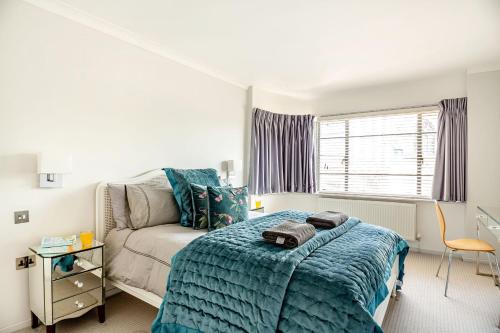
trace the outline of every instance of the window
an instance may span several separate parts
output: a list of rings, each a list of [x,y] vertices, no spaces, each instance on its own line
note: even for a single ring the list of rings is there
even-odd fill
[[[437,117],[438,111],[437,107],[428,107],[386,112],[377,112],[336,116],[320,119],[319,134],[319,174],[320,192],[386,196],[430,198],[434,169],[436,150]]]

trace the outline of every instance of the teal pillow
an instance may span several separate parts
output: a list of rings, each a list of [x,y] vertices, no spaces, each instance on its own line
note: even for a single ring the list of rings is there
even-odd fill
[[[227,187],[217,187],[207,186],[209,201],[209,230],[213,230],[222,228],[228,225],[248,220],[248,190],[247,186],[235,188]]]
[[[208,213],[209,209],[208,194],[207,187],[202,185],[194,184],[190,184],[193,204],[193,229],[204,229],[208,228]]]
[[[182,226],[191,227],[193,224],[193,207],[190,184],[193,183],[206,186],[221,186],[215,169],[182,169],[164,168],[167,177],[173,189],[174,195],[181,214],[180,222]]]

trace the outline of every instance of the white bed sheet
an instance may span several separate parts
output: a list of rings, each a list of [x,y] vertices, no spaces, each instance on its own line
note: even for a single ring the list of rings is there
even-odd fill
[[[109,279],[122,282],[128,285],[149,291],[161,297],[164,295],[166,282],[173,256],[193,240],[203,235],[206,231],[184,227],[179,224],[166,224],[133,231],[129,229],[119,230],[113,229],[105,239],[106,249],[106,272]]]

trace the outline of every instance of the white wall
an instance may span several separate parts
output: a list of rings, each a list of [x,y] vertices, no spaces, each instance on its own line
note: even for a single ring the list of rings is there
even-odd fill
[[[500,70],[495,71],[469,74],[467,82],[468,98],[468,171],[467,214],[465,224],[465,231],[467,236],[471,237],[475,236],[477,205],[492,206],[500,207]],[[500,246],[490,233],[483,230],[480,236],[496,246],[499,251]]]
[[[316,99],[315,106],[315,111],[320,115],[381,109],[428,104],[434,104],[445,98],[453,98],[466,96],[466,72],[454,72],[441,75],[413,81],[405,82],[398,82],[391,84],[365,87],[343,91],[339,91],[324,95]]]
[[[29,318],[27,270],[15,271],[14,258],[27,254],[27,247],[38,242],[43,235],[64,235],[94,228],[94,193],[96,185],[100,180],[128,177],[150,169],[168,166],[181,167],[219,167],[221,160],[243,158],[246,100],[246,91],[210,77],[83,26],[19,1],[0,1],[0,222],[2,226],[0,232],[1,253],[0,258],[0,332],[7,332],[26,324]],[[36,152],[55,149],[68,149],[73,155],[73,174],[65,176],[63,189],[41,189],[37,187]],[[31,221],[27,224],[13,225],[13,211],[29,208]]]
[[[336,92],[323,95],[311,101],[306,101],[309,107],[299,107],[299,112],[302,108],[307,109],[307,113],[312,113],[319,116],[324,115],[340,113],[361,111],[427,104],[434,104],[442,99],[467,96],[467,73],[455,72],[410,82],[401,82],[379,86],[367,87]],[[411,244],[414,248],[434,252],[442,251],[443,246],[439,236],[439,231],[432,202],[418,201],[417,206],[417,232],[421,237],[420,241]],[[310,210],[316,210],[318,196],[305,194],[274,194],[263,197],[263,203],[267,211],[274,211],[288,208]],[[453,238],[464,237],[465,213],[465,204],[443,204],[443,209],[446,215],[448,223],[448,237]],[[288,113],[289,106],[292,114],[298,112],[297,107],[290,106],[291,101],[289,99],[284,102],[268,93],[260,95],[259,99],[254,99],[259,104],[272,106],[269,111]],[[298,105],[303,104],[304,101],[298,101]]]

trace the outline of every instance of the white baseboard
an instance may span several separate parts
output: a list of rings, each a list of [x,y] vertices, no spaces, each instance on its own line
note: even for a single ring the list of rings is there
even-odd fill
[[[466,253],[465,252],[462,256],[464,261],[469,262],[476,262],[476,254]],[[479,262],[483,264],[488,264],[488,260],[486,255],[485,254],[481,254],[479,258]],[[494,263],[494,258],[492,258],[492,263]]]
[[[410,252],[413,252],[427,254],[436,255],[440,255],[443,253],[438,251],[432,250],[423,249],[419,248],[410,246]]]
[[[31,320],[28,319],[19,323],[13,324],[3,328],[0,328],[0,333],[11,333],[31,326]]]
[[[463,261],[468,262],[474,262],[475,264],[476,258],[476,253],[458,252],[453,256],[456,257],[461,258]],[[414,247],[410,247],[410,252],[414,252],[419,253],[435,255],[441,256],[442,255],[442,251],[429,250],[416,248]],[[482,253],[479,260],[481,264],[488,264],[488,260],[486,256]]]

